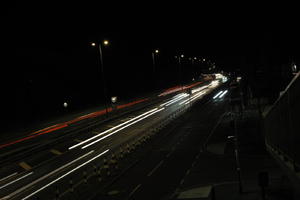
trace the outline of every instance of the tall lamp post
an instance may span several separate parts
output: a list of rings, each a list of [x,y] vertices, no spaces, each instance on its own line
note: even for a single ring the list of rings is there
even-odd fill
[[[104,41],[98,43],[99,53],[100,67],[102,75],[103,92],[105,100],[105,105],[106,115],[107,117],[108,111],[107,96],[107,92],[105,79],[104,72],[103,58],[102,49],[102,45],[107,46],[109,45],[109,41],[108,40],[104,40]],[[94,47],[98,45],[94,42],[92,42],[91,45],[92,46]]]
[[[184,56],[182,53],[178,58],[179,66],[180,80],[181,90],[183,90],[183,81],[182,78],[183,80],[182,75],[182,63],[181,59],[185,58],[184,57]]]
[[[156,74],[156,64],[155,55],[158,55],[159,54],[159,50],[158,49],[154,49],[156,50],[152,51],[152,57],[153,71],[153,77],[155,88],[156,90],[155,72]]]

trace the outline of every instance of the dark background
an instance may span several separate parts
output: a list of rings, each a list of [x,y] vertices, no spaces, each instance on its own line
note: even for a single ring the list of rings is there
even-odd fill
[[[259,16],[253,17],[253,9],[249,18],[240,18],[245,9],[240,9],[235,15],[226,10],[221,13],[213,7],[209,9],[196,7],[192,4],[175,10],[170,4],[166,6],[153,2],[142,5],[111,5],[88,3],[83,4],[53,3],[21,3],[15,2],[8,6],[4,13],[2,28],[3,35],[3,45],[1,82],[3,123],[4,127],[26,127],[35,122],[74,111],[81,110],[104,104],[103,88],[97,48],[89,46],[91,42],[98,42],[108,39],[111,44],[103,49],[103,56],[108,96],[117,95],[121,101],[179,84],[178,66],[174,57],[182,53],[189,57],[205,58],[215,62],[218,69],[243,75],[254,90],[255,95],[268,95],[275,99],[291,77],[290,69],[291,63],[299,63],[298,50],[299,42],[295,24],[279,23],[278,19],[269,16],[265,19]],[[197,64],[192,67],[187,61],[183,61],[183,82],[189,82],[195,75],[199,75],[206,66],[202,63]],[[157,68],[154,81],[151,54],[156,47],[161,51],[157,59]],[[63,107],[63,102],[68,102],[69,106],[67,111]]]

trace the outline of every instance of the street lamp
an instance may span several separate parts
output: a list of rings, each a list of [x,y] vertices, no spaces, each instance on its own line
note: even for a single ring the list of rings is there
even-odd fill
[[[105,40],[101,43],[100,41],[98,44],[99,53],[100,67],[102,75],[103,92],[105,100],[105,105],[106,115],[108,114],[108,110],[107,97],[107,92],[105,79],[104,72],[103,60],[102,49],[102,43],[104,46],[108,46],[109,45],[109,41],[107,40]],[[92,41],[91,46],[95,47],[97,45],[94,41],[93,43]]]
[[[184,58],[184,54],[181,54],[181,55],[177,57],[178,56],[175,56],[176,60],[178,57],[179,71],[179,76],[181,88],[181,90],[183,90],[182,77],[182,68],[181,59]]]
[[[154,87],[156,87],[155,74],[156,68],[155,55],[158,55],[159,54],[159,50],[158,49],[154,49],[156,50],[152,51],[152,57],[153,71],[153,77]]]

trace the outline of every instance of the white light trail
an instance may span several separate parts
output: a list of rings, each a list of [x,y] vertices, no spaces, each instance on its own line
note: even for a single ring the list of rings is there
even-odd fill
[[[171,102],[165,105],[166,106],[168,106],[175,103],[184,98],[188,96],[189,96],[189,94],[185,94],[185,95],[180,97],[180,98],[175,99]]]
[[[221,98],[229,91],[227,90],[223,92],[219,97],[220,98]]]
[[[133,121],[141,117],[157,110],[159,108],[154,108],[156,109],[153,109],[142,114],[127,121],[116,126],[109,129],[94,136],[88,139],[76,144],[77,145],[74,145],[68,148],[70,150],[75,148],[92,140],[105,134],[122,126],[131,122],[132,121]]]
[[[29,184],[15,191],[7,196],[5,197],[8,198],[9,198],[29,188],[41,181],[52,175],[61,170],[71,165],[81,159],[85,157],[94,152],[94,151],[95,150],[91,151],[85,154],[70,162],[64,165],[49,173],[43,176],[38,179],[37,179]]]
[[[17,172],[14,173],[9,175],[1,179],[0,178],[0,182],[5,180],[17,174]]]
[[[220,92],[216,94],[216,95],[212,98],[215,99],[224,92],[222,91],[220,91]]]
[[[160,111],[165,109],[166,108],[162,108],[145,116],[125,126],[105,136],[86,145],[81,148],[84,149],[104,139],[124,129],[146,118],[158,112],[160,112]]]
[[[73,169],[61,176],[52,181],[39,189],[27,196],[22,199],[23,200],[25,200],[31,197],[39,192],[44,189],[48,187],[54,183],[58,181],[66,176],[79,169],[85,165],[91,162],[99,157],[103,155],[109,151],[109,149],[108,149],[103,152],[99,154],[91,159],[87,161]]]
[[[180,98],[181,100],[181,98],[186,96],[188,94],[184,93],[180,93],[182,94],[179,94],[175,96],[170,100],[160,105],[160,107],[164,106],[175,101]]]
[[[20,180],[34,173],[32,172],[31,172],[23,176],[21,176],[21,177],[14,180],[0,187],[0,189],[2,189]]]

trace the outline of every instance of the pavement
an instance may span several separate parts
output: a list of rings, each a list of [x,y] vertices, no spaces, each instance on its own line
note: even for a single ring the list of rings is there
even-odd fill
[[[211,199],[218,200],[222,199],[243,200],[258,200],[262,199],[262,190],[258,183],[258,174],[261,172],[267,172],[269,177],[269,186],[266,187],[266,199],[271,200],[286,200],[293,199],[293,194],[291,185],[288,179],[286,178],[273,158],[266,152],[259,122],[258,112],[254,109],[246,109],[242,117],[237,120],[237,129],[239,152],[239,157],[241,173],[241,193],[236,167],[236,162],[234,154],[234,142],[232,138],[228,139],[234,132],[231,123],[231,116],[230,111],[222,117],[221,121],[212,133],[207,143],[206,149],[200,151],[190,169],[188,169],[186,176],[182,179],[182,183],[172,195],[168,199]]]

